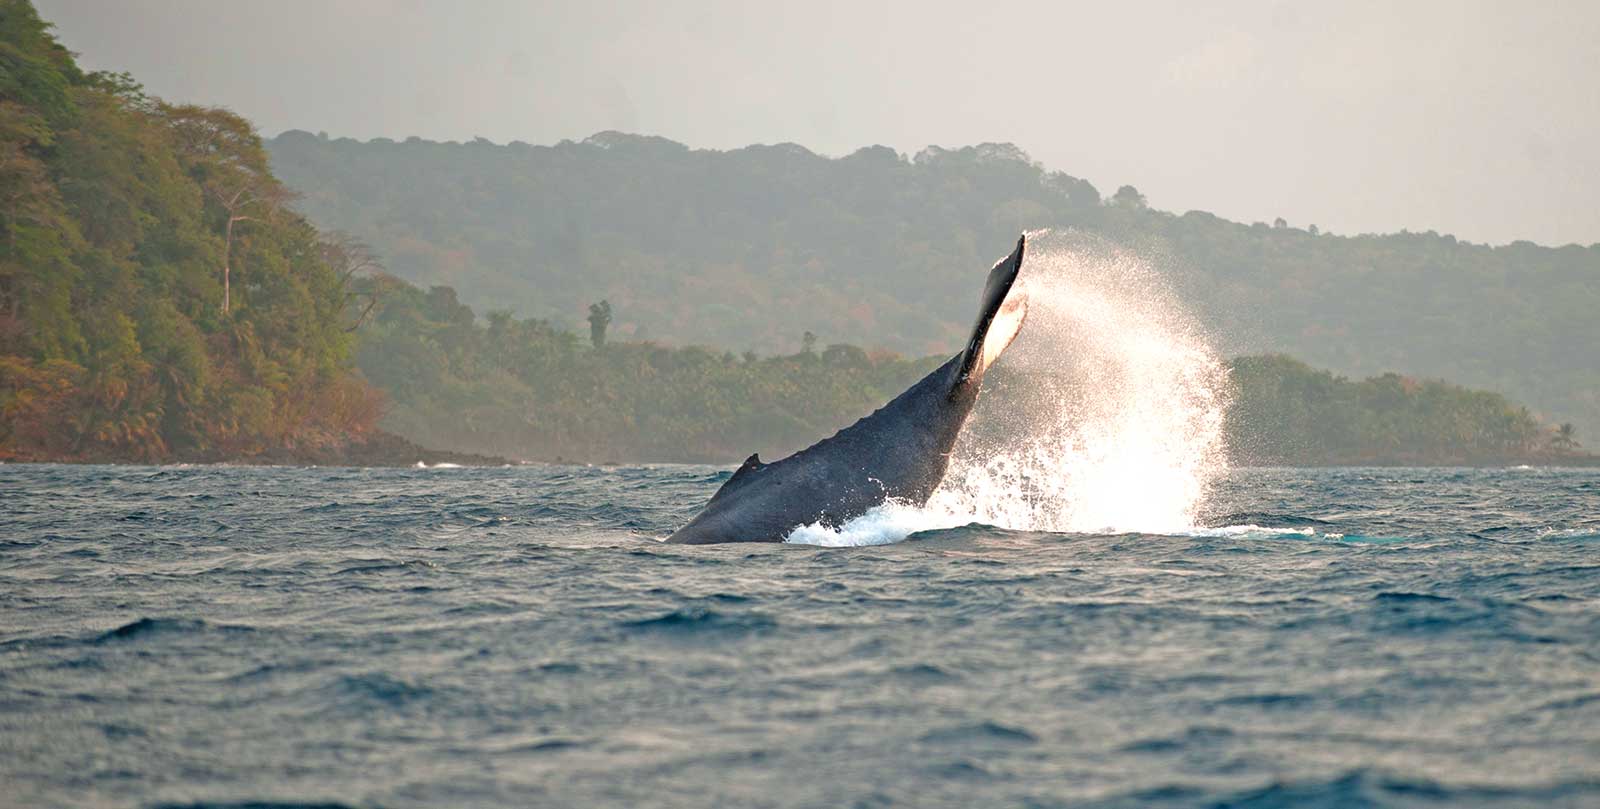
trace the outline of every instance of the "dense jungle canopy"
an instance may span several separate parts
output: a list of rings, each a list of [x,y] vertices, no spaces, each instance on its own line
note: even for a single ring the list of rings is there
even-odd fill
[[[351,295],[336,247],[286,204],[291,194],[271,173],[261,140],[248,122],[223,109],[171,104],[146,96],[129,76],[81,71],[28,2],[0,1],[0,457],[137,460],[237,457],[279,447],[341,443],[370,429],[381,412],[381,398],[347,368],[354,337],[344,316]]]

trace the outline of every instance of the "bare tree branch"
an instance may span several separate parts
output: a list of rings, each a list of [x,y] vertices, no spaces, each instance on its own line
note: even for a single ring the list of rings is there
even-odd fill
[[[367,302],[346,332],[353,332],[365,323],[380,301],[385,286],[382,275],[384,268],[380,259],[368,244],[350,234],[340,231],[324,234],[320,246],[323,259],[338,275],[340,291],[339,305],[341,312],[365,294]],[[356,288],[357,278],[371,279],[364,292]]]

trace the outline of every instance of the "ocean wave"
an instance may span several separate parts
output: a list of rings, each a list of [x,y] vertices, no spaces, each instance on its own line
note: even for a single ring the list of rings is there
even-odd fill
[[[702,608],[684,608],[650,618],[620,622],[621,628],[633,632],[687,637],[708,634],[742,633],[767,630],[777,626],[777,621],[769,616],[758,613],[728,613]]]
[[[1222,798],[1216,805],[1255,809],[1319,807],[1397,807],[1423,804],[1439,806],[1477,805],[1486,802],[1515,805],[1580,805],[1569,801],[1600,797],[1600,781],[1573,781],[1510,787],[1447,782],[1359,767],[1327,779],[1280,780],[1259,788],[1232,794]]]
[[[785,543],[826,547],[862,547],[895,544],[917,534],[963,528],[981,528],[1004,532],[1067,537],[1100,536],[1159,536],[1204,539],[1301,539],[1378,543],[1398,542],[1401,538],[1372,537],[1321,530],[1326,523],[1315,525],[1266,525],[1250,524],[1204,526],[1166,531],[1120,531],[1112,529],[1090,532],[1016,532],[935,507],[921,508],[892,502],[873,508],[861,516],[838,526],[818,522],[795,528],[785,539]]]
[[[255,628],[241,625],[212,624],[200,619],[176,618],[157,618],[143,617],[135,621],[114,628],[95,637],[93,642],[100,643],[138,639],[153,636],[170,634],[175,635],[195,634],[208,631],[237,632],[252,632]]]
[[[1250,524],[1197,527],[1198,528],[1170,532],[1169,536],[1200,538],[1294,539],[1318,538],[1341,539],[1343,535],[1330,533],[1320,534],[1312,527],[1266,526]]]
[[[920,738],[923,743],[958,746],[964,748],[1000,745],[1031,745],[1040,741],[1036,735],[1024,728],[992,721],[940,728],[923,734]]]
[[[1595,558],[1600,471],[1403,473],[1370,483],[1359,470],[1254,470],[1231,477],[1193,521],[1156,532],[1052,533],[956,510],[881,510],[862,523],[821,532],[825,541],[902,545],[852,550],[665,547],[628,537],[626,524],[657,537],[677,527],[716,487],[708,466],[591,470],[532,466],[458,473],[197,467],[191,470],[13,465],[0,470],[10,516],[0,550],[0,723],[6,727],[0,779],[17,805],[251,806],[727,805],[762,796],[785,805],[935,806],[1240,807],[1599,806],[1600,563]],[[1410,537],[1392,548],[1360,545],[1385,536]]]
[[[1302,515],[1259,511],[1233,512],[1206,518],[1203,523],[1212,526],[1224,527],[1228,526],[1251,525],[1278,528],[1327,527],[1333,524],[1323,520]]]
[[[385,672],[368,672],[360,674],[342,676],[332,683],[328,692],[332,702],[345,707],[358,706],[362,709],[378,706],[396,708],[415,702],[426,703],[432,701],[437,691],[427,686],[409,682]]]
[[[1548,540],[1577,542],[1600,541],[1600,528],[1590,527],[1585,528],[1551,529],[1545,531],[1538,536],[1538,540]]]
[[[184,803],[157,803],[151,805],[151,809],[356,809],[358,805],[335,802],[313,801],[283,801],[268,799],[237,801],[203,801]]]

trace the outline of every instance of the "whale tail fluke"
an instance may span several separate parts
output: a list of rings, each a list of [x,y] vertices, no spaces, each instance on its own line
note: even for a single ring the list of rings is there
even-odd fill
[[[666,540],[676,544],[766,541],[781,542],[799,526],[815,523],[838,527],[891,499],[916,505],[925,504],[944,476],[957,437],[977,401],[984,372],[1015,338],[1026,316],[1027,305],[1021,290],[1014,289],[1026,246],[1025,234],[1011,254],[991,269],[981,297],[978,318],[966,347],[878,410],[814,445],[767,465],[752,454],[718,490],[700,512]]]
[[[1003,352],[1017,336],[1026,317],[1027,305],[1025,295],[1011,293],[1021,268],[1026,248],[1027,237],[1025,233],[1019,239],[1013,252],[994,266],[989,275],[981,298],[978,317],[960,362],[955,384],[959,387],[980,379],[983,373]]]

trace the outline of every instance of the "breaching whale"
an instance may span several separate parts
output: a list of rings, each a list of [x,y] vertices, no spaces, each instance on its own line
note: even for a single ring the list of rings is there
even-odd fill
[[[797,527],[817,523],[836,528],[890,499],[923,506],[944,476],[956,438],[976,402],[984,374],[1021,330],[1028,306],[1021,291],[1011,294],[1022,264],[1027,238],[1023,235],[1012,253],[991,269],[981,297],[978,317],[965,349],[871,415],[808,448],[769,464],[751,454],[694,519],[666,539],[671,543],[780,542]]]

